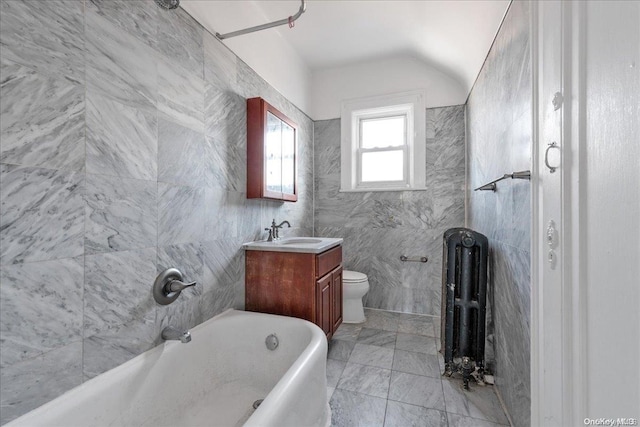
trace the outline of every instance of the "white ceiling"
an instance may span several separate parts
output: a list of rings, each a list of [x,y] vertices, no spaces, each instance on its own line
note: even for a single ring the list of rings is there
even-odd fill
[[[391,0],[387,1],[307,0],[306,12],[297,20],[293,29],[289,29],[287,25],[263,31],[275,32],[295,50],[312,72],[401,54],[415,57],[455,78],[469,92],[477,76],[509,4],[509,0],[417,0],[411,1]],[[237,1],[208,1],[206,9],[199,9],[198,14],[207,13],[206,17],[195,16],[200,22],[207,21],[219,34],[284,18],[296,13],[301,3],[297,0],[277,1]],[[224,43],[231,43],[231,38]]]

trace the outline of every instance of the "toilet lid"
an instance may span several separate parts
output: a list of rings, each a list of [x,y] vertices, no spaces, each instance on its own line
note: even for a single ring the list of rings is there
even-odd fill
[[[355,283],[353,282],[363,282],[368,280],[367,275],[366,275],[362,273],[348,270],[344,270],[343,273],[343,281]]]

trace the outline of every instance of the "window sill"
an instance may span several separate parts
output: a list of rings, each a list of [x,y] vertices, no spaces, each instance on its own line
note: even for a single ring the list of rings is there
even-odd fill
[[[361,192],[384,192],[407,191],[424,191],[428,189],[425,187],[411,187],[397,188],[392,187],[388,188],[370,188],[348,189],[341,189],[338,191],[342,193]]]

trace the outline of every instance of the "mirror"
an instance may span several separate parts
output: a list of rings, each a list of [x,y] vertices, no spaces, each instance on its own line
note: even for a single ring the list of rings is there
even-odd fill
[[[267,190],[280,193],[282,192],[282,131],[282,121],[269,112],[267,112],[267,126],[265,146],[265,150],[266,174],[265,174]]]

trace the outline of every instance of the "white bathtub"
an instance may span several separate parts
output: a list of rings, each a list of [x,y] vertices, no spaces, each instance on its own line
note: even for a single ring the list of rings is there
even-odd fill
[[[265,426],[328,426],[331,418],[326,393],[326,338],[321,329],[307,321],[286,317],[232,310],[228,310],[191,330],[192,342],[185,344],[175,341],[166,342],[109,371],[90,380],[59,397],[11,422],[5,426],[63,426],[67,427],[112,426]],[[273,351],[267,349],[265,342],[266,336],[276,333],[280,345]],[[251,405],[258,399],[265,399],[256,411]]]

